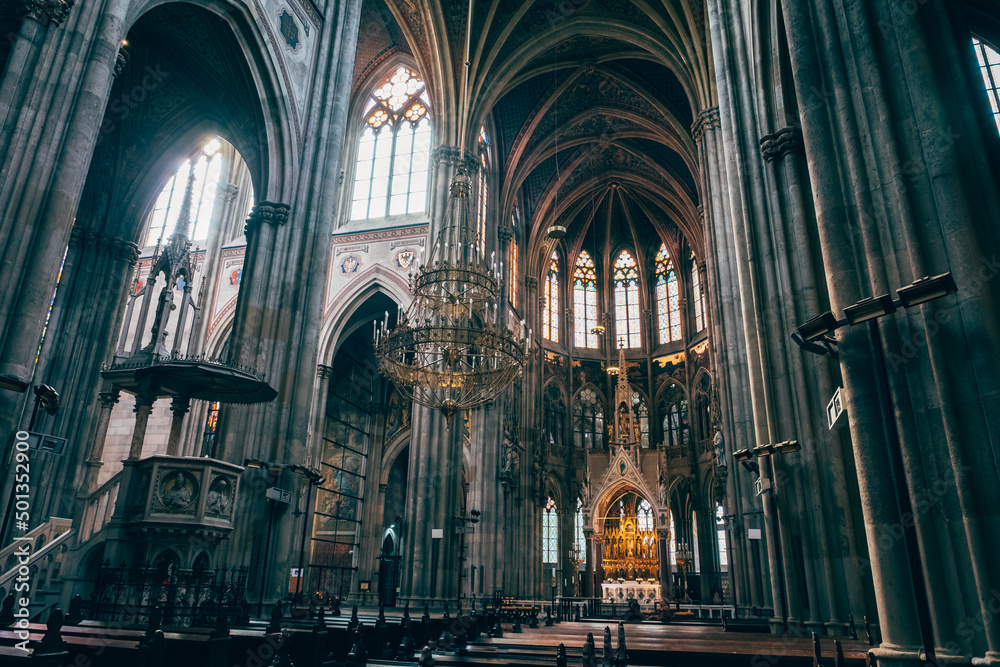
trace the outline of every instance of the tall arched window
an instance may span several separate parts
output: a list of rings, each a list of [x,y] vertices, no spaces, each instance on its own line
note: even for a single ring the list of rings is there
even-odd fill
[[[1000,132],[1000,54],[991,47],[973,36],[972,41],[981,70],[982,75],[998,130]]]
[[[477,224],[476,242],[481,256],[485,256],[486,242],[486,226],[488,202],[488,159],[489,138],[484,127],[481,127],[479,141],[480,165],[478,185]]]
[[[669,546],[669,550],[670,566],[676,566],[677,562],[676,553],[676,547],[677,543],[674,518],[673,510],[670,510],[669,515],[669,531],[670,535]]]
[[[659,342],[662,344],[680,340],[681,334],[679,299],[679,291],[677,277],[673,264],[665,244],[662,243],[655,260],[657,309],[659,329]]]
[[[583,529],[583,520],[582,499],[578,498],[574,522],[575,545],[576,559],[583,562],[581,564],[586,563],[586,541]]]
[[[592,388],[582,389],[574,403],[574,442],[577,447],[586,448],[604,448],[604,419],[603,408],[600,398]]]
[[[422,212],[426,209],[431,131],[423,82],[416,73],[401,64],[372,94],[367,104],[365,125],[359,140],[351,214],[351,219],[356,220]]]
[[[704,314],[705,310],[704,305],[704,294],[701,286],[700,273],[696,256],[692,253],[691,259],[692,283],[692,292],[694,303],[694,313],[695,331],[700,331],[705,328],[705,323]]]
[[[597,324],[597,284],[595,264],[588,252],[584,249],[578,257],[574,273],[573,294],[573,307],[575,323],[575,346],[586,348],[598,348],[598,339],[596,333],[591,333]]]
[[[653,516],[651,506],[647,500],[642,499],[637,506],[637,521],[639,530],[644,531],[649,531],[653,530]]]
[[[717,540],[720,568],[722,572],[728,571],[728,567],[726,543],[726,530],[724,510],[721,504],[717,504],[716,511]]]
[[[545,303],[543,317],[543,337],[554,342],[559,342],[559,260],[557,252],[553,252],[548,272],[546,276],[544,291]]]
[[[194,158],[194,171],[195,177],[192,189],[192,200],[190,214],[190,226],[187,233],[190,240],[203,240],[207,238],[209,225],[213,211],[217,184],[220,177],[222,165],[221,140],[214,138],[203,147],[201,154]],[[192,159],[183,162],[167,182],[154,204],[145,241],[146,246],[155,245],[158,241],[167,239],[173,233],[187,188],[192,167]]]
[[[543,563],[548,564],[555,564],[559,561],[557,559],[558,547],[558,534],[556,505],[553,498],[548,497],[543,514]]]
[[[692,523],[692,539],[690,547],[693,553],[693,571],[696,573],[700,572],[700,563],[698,534],[697,515],[695,511],[692,511],[691,519]]]
[[[515,239],[512,238],[510,242],[509,277],[509,301],[515,307],[517,306],[518,284],[518,245]]]
[[[630,251],[622,250],[614,264],[614,284],[616,319],[616,333],[619,339],[623,339],[625,347],[636,348],[641,346],[639,295],[639,278],[637,264]]]

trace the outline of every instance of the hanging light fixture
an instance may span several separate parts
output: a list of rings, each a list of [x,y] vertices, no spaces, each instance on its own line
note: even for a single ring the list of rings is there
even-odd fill
[[[506,305],[501,303],[501,286],[504,274],[503,262],[497,263],[494,252],[487,264],[480,251],[470,214],[471,180],[464,167],[459,167],[450,185],[448,203],[437,239],[424,263],[411,278],[413,301],[405,313],[400,311],[396,327],[390,330],[387,312],[381,327],[375,326],[375,354],[381,371],[392,380],[403,394],[416,403],[442,412],[449,426],[455,413],[492,402],[514,379],[523,367],[531,336],[521,321],[516,334],[507,324],[508,315]],[[470,0],[466,31],[463,89],[460,124],[460,155],[465,155],[465,137],[469,124],[469,75],[473,0]]]
[[[418,404],[441,411],[450,423],[454,413],[490,403],[510,384],[522,368],[530,345],[530,330],[526,336],[522,320],[517,334],[506,326],[506,308],[500,308],[500,287],[503,280],[503,264],[496,264],[494,252],[488,265],[481,259],[470,221],[469,205],[471,189],[470,178],[461,169],[451,183],[449,204],[442,228],[426,262],[410,280],[414,298],[408,310],[400,313],[396,328],[389,329],[388,314],[375,331],[375,352],[380,370],[391,379],[404,394]]]

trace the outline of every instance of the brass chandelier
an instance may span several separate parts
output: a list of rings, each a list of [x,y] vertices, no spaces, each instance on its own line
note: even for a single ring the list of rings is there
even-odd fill
[[[530,330],[526,336],[523,319],[517,326],[518,334],[507,326],[507,311],[501,302],[502,262],[497,266],[494,253],[487,265],[470,225],[470,178],[460,168],[450,186],[449,202],[438,238],[425,262],[410,279],[410,286],[414,297],[409,309],[400,313],[396,328],[389,329],[388,312],[381,326],[375,326],[375,353],[380,370],[393,381],[403,394],[418,404],[442,411],[449,425],[455,413],[491,402],[511,383],[523,367],[530,344]]]

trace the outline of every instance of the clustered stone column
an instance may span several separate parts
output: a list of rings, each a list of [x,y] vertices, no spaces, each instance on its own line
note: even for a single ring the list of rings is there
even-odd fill
[[[21,4],[25,17],[9,54],[0,87],[0,163],[6,166],[0,177],[0,261],[9,280],[0,296],[0,374],[13,375],[26,382],[31,380],[32,368],[59,266],[67,244],[109,94],[118,47],[123,37],[128,0],[102,0],[86,3],[71,12],[72,3],[61,0],[29,0]],[[5,390],[0,393],[0,436],[5,436],[13,426],[25,397]]]
[[[287,150],[300,156],[294,163],[278,162],[280,169],[268,171],[267,182],[259,185],[256,205],[247,225],[247,247],[232,331],[230,361],[256,369],[278,392],[276,400],[262,406],[228,406],[216,440],[220,441],[218,457],[229,461],[250,457],[287,464],[310,460],[310,449],[319,438],[312,437],[315,383],[295,380],[313,376],[318,360],[325,282],[313,278],[327,274],[341,184],[329,175],[340,173],[350,99],[343,91],[351,89],[362,5],[360,0],[329,2],[317,39],[316,66],[310,98],[315,101],[302,133],[311,139],[301,148]],[[264,494],[241,494],[234,511],[249,518],[238,523],[218,555],[222,562],[241,562],[248,545],[259,544],[266,532],[268,514]],[[290,568],[296,566],[303,523],[311,513],[275,522],[272,551],[276,558],[268,569],[270,580],[264,584],[266,601],[273,600]],[[295,485],[309,484],[303,475],[295,475]],[[260,571],[249,574],[257,587]]]

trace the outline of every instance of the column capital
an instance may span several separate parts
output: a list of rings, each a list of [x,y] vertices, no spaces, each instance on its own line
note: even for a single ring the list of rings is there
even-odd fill
[[[721,126],[718,107],[712,107],[701,112],[692,124],[691,131],[693,137],[696,143],[700,143],[707,131]]]
[[[477,173],[480,167],[480,161],[475,155],[467,151],[464,152],[464,158],[462,149],[452,146],[446,146],[442,145],[435,148],[431,151],[430,159],[432,168],[436,168],[442,164],[445,164],[456,167],[464,167],[469,175]]]
[[[245,229],[245,233],[248,238],[259,228],[261,224],[266,223],[275,227],[279,227],[287,222],[290,215],[290,206],[286,204],[273,202],[261,201],[252,210],[246,222]]]
[[[333,372],[333,368],[330,366],[322,364],[317,364],[317,376],[322,379],[328,379],[332,376]]]
[[[146,394],[135,394],[135,404],[133,408],[134,413],[138,414],[143,410],[151,410],[152,407],[156,400],[156,395],[152,393]]]
[[[125,260],[131,267],[139,258],[139,249],[136,243],[117,237],[101,233],[75,224],[72,229],[69,244],[72,247],[81,249],[92,248],[94,253],[99,256],[109,257],[116,260]]]
[[[66,18],[70,10],[74,4],[74,0],[21,0],[21,12],[24,17],[35,21],[44,26],[48,26],[51,22],[60,25]]]
[[[529,289],[533,289],[537,288],[538,284],[538,279],[533,276],[527,276],[525,279],[525,284]]]
[[[172,398],[170,409],[174,416],[175,417],[181,417],[189,412],[190,406],[190,399],[185,396],[177,395]]]
[[[498,239],[503,243],[508,243],[514,236],[514,231],[511,225],[507,224],[503,224],[498,228],[497,233]]]
[[[795,127],[786,127],[772,134],[762,137],[759,142],[762,156],[764,160],[770,162],[781,159],[793,151],[799,151],[802,147],[802,138],[801,131]]]
[[[120,396],[120,390],[116,389],[110,391],[98,393],[98,400],[101,407],[109,410],[112,409],[115,404],[117,404]]]

